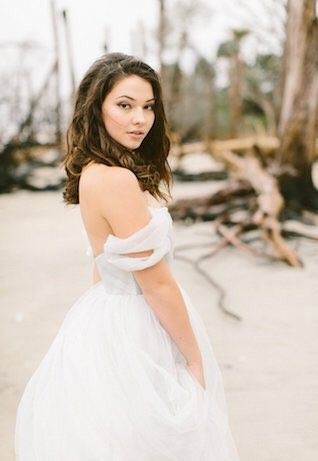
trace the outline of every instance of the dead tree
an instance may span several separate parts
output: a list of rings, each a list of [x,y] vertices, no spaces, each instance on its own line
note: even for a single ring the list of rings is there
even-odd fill
[[[230,40],[221,44],[218,50],[218,57],[224,57],[228,59],[229,65],[229,87],[228,91],[229,99],[230,125],[230,136],[235,138],[238,134],[241,126],[242,112],[242,89],[243,67],[243,63],[240,52],[241,40],[248,34],[248,30],[232,30],[233,38]]]
[[[56,102],[55,110],[56,118],[55,122],[56,126],[56,142],[60,145],[62,140],[61,117],[61,112],[60,89],[60,80],[59,82],[60,75],[59,44],[59,40],[57,20],[57,14],[56,10],[55,1],[51,0],[51,5],[52,25],[53,29],[54,45],[55,61],[56,63],[54,71],[55,94]]]
[[[287,32],[284,54],[284,77],[283,94],[279,125],[279,134],[281,142],[280,151],[280,163],[292,166],[292,173],[281,177],[281,186],[286,192],[287,197],[303,206],[318,209],[318,193],[313,184],[312,177],[312,167],[315,157],[315,147],[318,107],[318,23],[316,11],[316,0],[288,0],[288,9]]]
[[[67,10],[63,9],[65,10],[62,10],[62,17],[64,22],[65,36],[67,54],[67,58],[69,70],[71,85],[71,99],[73,102],[75,95],[76,84],[75,75],[74,62],[73,57],[73,53],[71,39],[70,29]]]
[[[159,8],[159,19],[157,35],[158,43],[158,61],[159,73],[163,79],[164,76],[162,75],[163,71],[163,54],[165,50],[166,46],[167,21],[166,12],[166,4],[165,0],[158,0]]]

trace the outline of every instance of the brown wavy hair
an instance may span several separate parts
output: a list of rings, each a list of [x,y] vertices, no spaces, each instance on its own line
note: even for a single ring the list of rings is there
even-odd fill
[[[167,159],[170,147],[170,142],[167,132],[167,123],[162,98],[162,90],[158,75],[150,66],[135,57],[120,53],[109,53],[104,55],[92,64],[83,78],[77,91],[73,116],[66,137],[66,155],[62,162],[66,172],[67,176],[63,193],[63,198],[66,204],[79,204],[79,181],[82,169],[85,165],[92,161],[110,166],[119,166],[127,168],[135,174],[143,191],[148,190],[154,197],[162,198],[166,201],[170,195],[170,185],[172,181],[172,173]],[[132,75],[136,75],[148,81],[152,86],[155,99],[155,119],[152,127],[138,149],[132,151],[118,143],[108,134],[102,119],[101,107],[105,98],[119,80]],[[168,195],[160,190],[159,185],[162,180],[168,189]]]

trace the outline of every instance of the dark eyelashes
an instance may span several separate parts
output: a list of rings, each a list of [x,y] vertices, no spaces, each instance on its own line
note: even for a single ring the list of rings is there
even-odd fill
[[[123,102],[116,104],[120,107],[126,108],[127,107],[132,106],[128,103],[124,103]],[[155,107],[155,104],[149,104],[143,107],[147,108],[151,108],[153,111]]]

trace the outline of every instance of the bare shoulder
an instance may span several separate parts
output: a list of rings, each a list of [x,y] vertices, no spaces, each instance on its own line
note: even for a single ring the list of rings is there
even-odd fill
[[[127,220],[131,215],[140,216],[144,223],[146,215],[146,201],[136,176],[131,170],[123,167],[102,165],[103,164],[91,164],[83,172],[80,181],[80,201],[90,204],[97,208],[102,216],[112,225],[112,221],[121,215],[123,220]]]
[[[133,189],[139,188],[138,180],[133,172],[127,168],[116,166],[106,166],[108,165],[94,163],[84,168],[81,174],[80,184],[80,188],[83,192],[88,191],[92,193],[101,191],[106,192],[113,192],[120,191],[122,192],[128,188]]]

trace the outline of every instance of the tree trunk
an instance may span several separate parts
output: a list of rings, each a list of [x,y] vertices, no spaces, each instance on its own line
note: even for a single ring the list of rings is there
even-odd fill
[[[56,143],[61,144],[62,139],[61,116],[61,109],[60,86],[60,67],[59,44],[59,39],[57,19],[57,14],[55,2],[54,0],[51,0],[51,10],[53,30],[55,62],[56,62],[54,73],[55,98],[56,102],[55,111],[55,127]]]
[[[242,73],[242,63],[239,52],[239,46],[237,50],[230,59],[230,77],[229,98],[230,120],[230,135],[232,138],[237,137],[240,130],[241,121],[242,103],[241,91]]]
[[[71,84],[71,102],[73,103],[75,99],[76,85],[75,73],[74,64],[74,57],[71,38],[71,33],[69,23],[68,11],[65,8],[63,11],[62,9],[62,14],[64,25],[65,36],[67,56],[67,59]]]
[[[159,73],[162,78],[165,77],[162,75],[163,71],[163,54],[165,50],[166,44],[166,7],[165,0],[158,0],[159,8],[159,16],[157,37],[158,39],[158,61]]]
[[[318,23],[316,15],[316,0],[288,0],[288,9],[287,31],[284,60],[285,64],[284,75],[285,76],[282,102],[278,132],[281,140],[280,157],[281,163],[290,165],[295,169],[296,177],[283,178],[282,186],[288,184],[288,189],[291,193],[289,198],[297,199],[301,205],[318,208],[318,194],[313,185],[311,171],[315,155],[315,144],[318,106]]]
[[[212,79],[207,79],[206,84],[207,98],[209,102],[209,106],[208,113],[205,126],[203,128],[203,138],[207,141],[211,139],[216,139],[217,128],[216,107],[216,90],[214,77],[210,78]]]

